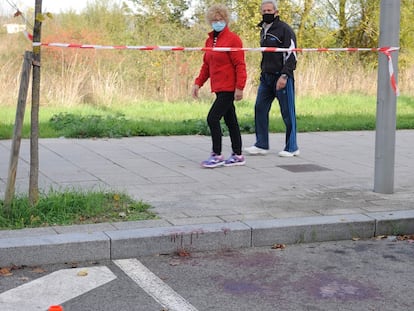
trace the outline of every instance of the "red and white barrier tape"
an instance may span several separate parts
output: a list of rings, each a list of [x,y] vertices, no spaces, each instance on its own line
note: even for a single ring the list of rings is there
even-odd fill
[[[369,51],[382,53],[387,56],[391,86],[396,95],[399,96],[399,93],[394,73],[391,53],[399,50],[399,47],[362,48],[277,48],[269,47],[247,48],[223,47],[192,47],[170,46],[140,46],[118,45],[113,46],[105,45],[73,44],[75,43],[49,43],[33,42],[34,47],[44,46],[47,47],[68,48],[89,49],[120,50],[129,50],[152,51],[158,50],[159,51],[211,51],[222,52],[245,51],[268,52],[354,52]],[[26,37],[31,41],[33,41],[33,36],[26,32],[25,33]]]

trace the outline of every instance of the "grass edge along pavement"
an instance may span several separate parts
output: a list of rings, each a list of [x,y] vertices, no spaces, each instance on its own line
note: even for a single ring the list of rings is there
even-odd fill
[[[14,197],[9,211],[5,210],[3,200],[0,200],[0,230],[45,227],[60,225],[91,224],[115,221],[133,221],[155,219],[156,215],[150,211],[151,206],[141,201],[136,201],[126,194],[113,191],[80,191],[72,189],[60,191],[52,190],[47,193],[40,194],[39,201],[36,206],[31,207],[27,195],[18,195]]]

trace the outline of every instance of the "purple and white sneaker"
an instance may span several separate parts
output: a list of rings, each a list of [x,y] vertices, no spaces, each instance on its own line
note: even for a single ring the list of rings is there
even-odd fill
[[[245,165],[246,162],[244,156],[242,155],[237,155],[233,153],[229,158],[225,161],[224,166],[238,166]]]
[[[214,168],[219,166],[223,166],[225,162],[223,155],[217,155],[214,153],[212,153],[210,157],[206,160],[201,163],[201,166],[207,168]]]

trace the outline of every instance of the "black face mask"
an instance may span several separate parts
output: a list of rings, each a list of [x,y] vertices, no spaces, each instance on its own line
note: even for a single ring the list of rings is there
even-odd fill
[[[274,21],[275,17],[275,15],[273,14],[263,14],[262,16],[263,20],[262,18],[263,22],[264,22],[268,24],[272,23]]]

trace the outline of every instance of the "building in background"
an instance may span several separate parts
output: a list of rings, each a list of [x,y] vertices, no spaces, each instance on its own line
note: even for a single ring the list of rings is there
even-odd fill
[[[18,33],[23,31],[26,30],[26,26],[23,24],[16,24],[13,23],[9,24],[5,24],[2,26],[6,27],[6,30],[8,34]]]

